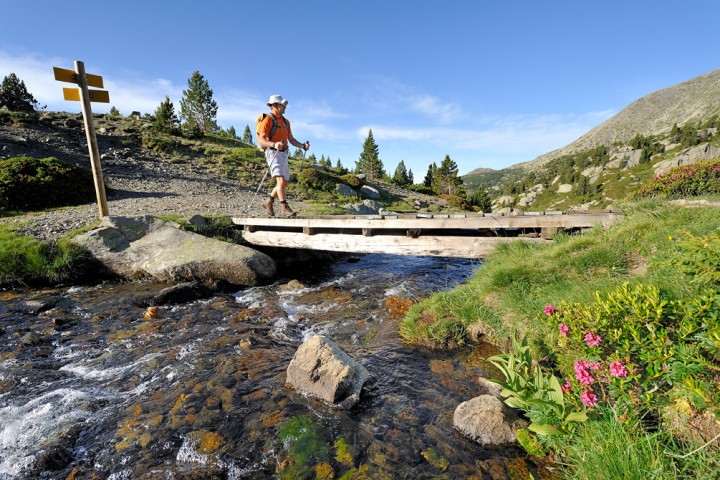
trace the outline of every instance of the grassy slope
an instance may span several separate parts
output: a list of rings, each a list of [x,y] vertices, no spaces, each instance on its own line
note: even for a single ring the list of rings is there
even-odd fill
[[[407,341],[434,346],[461,344],[481,334],[494,343],[507,346],[512,332],[520,332],[530,343],[536,359],[547,359],[551,365],[557,351],[557,328],[541,318],[544,306],[565,301],[592,304],[596,291],[604,295],[624,283],[656,285],[665,298],[689,300],[700,295],[699,288],[684,274],[669,265],[668,260],[679,255],[681,243],[690,235],[705,237],[709,234],[717,235],[720,223],[720,208],[707,206],[691,208],[674,206],[665,201],[647,201],[624,206],[627,216],[624,221],[606,229],[596,229],[583,236],[562,236],[549,245],[541,246],[522,243],[508,244],[498,249],[477,272],[472,280],[448,292],[436,295],[412,307],[400,327],[402,338]],[[705,445],[687,443],[673,435],[687,436],[695,427],[681,423],[673,426],[672,415],[653,428],[617,421],[611,404],[602,408],[600,414],[592,412],[593,420],[582,424],[574,434],[543,439],[552,449],[561,469],[559,478],[576,479],[609,479],[641,478],[706,480],[718,478],[720,466],[717,455],[717,437]],[[677,420],[690,421],[687,417],[674,415]],[[715,366],[704,364],[708,372]]]
[[[654,283],[673,296],[681,298],[693,295],[694,291],[680,273],[663,265],[663,261],[672,256],[677,242],[688,232],[699,236],[717,230],[720,220],[720,209],[711,207],[682,208],[658,201],[648,201],[625,206],[626,220],[605,229],[598,228],[582,236],[559,236],[552,244],[540,246],[520,242],[504,245],[497,249],[470,281],[450,291],[432,297],[413,306],[401,326],[401,334],[405,340],[430,345],[461,344],[480,333],[487,335],[489,340],[502,343],[515,330],[525,333],[542,348],[543,333],[534,319],[546,304],[556,304],[563,300],[578,302],[590,302],[596,292],[609,292],[626,281]]]

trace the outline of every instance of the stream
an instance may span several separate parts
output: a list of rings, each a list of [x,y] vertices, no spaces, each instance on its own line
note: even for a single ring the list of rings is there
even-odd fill
[[[486,449],[453,430],[452,417],[457,405],[478,395],[477,376],[493,376],[493,367],[484,359],[497,352],[490,344],[480,344],[453,351],[433,351],[403,344],[396,333],[400,317],[389,307],[391,299],[418,299],[449,288],[470,278],[481,263],[472,260],[384,255],[368,255],[340,260],[268,285],[183,304],[148,309],[132,304],[135,297],[156,294],[168,284],[103,282],[95,285],[0,291],[0,480],[21,479],[322,479],[489,479],[550,477],[546,468],[533,462],[520,448]],[[323,334],[370,371],[358,405],[347,412],[284,388],[286,367],[299,345],[313,334]]]

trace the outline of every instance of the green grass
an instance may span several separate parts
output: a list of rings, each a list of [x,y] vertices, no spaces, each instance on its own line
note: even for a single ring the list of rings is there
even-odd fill
[[[596,292],[607,293],[627,281],[635,282],[646,281],[657,284],[661,290],[679,298],[687,298],[696,293],[684,276],[664,263],[676,253],[677,241],[689,233],[700,235],[716,230],[720,222],[720,209],[709,207],[683,208],[657,200],[625,205],[626,219],[608,228],[598,228],[580,236],[559,235],[551,244],[540,245],[517,242],[500,245],[470,281],[448,292],[436,295],[413,306],[400,326],[404,341],[443,348],[447,345],[460,345],[472,340],[472,331],[491,332],[488,340],[502,343],[515,330],[531,338],[542,338],[542,333],[532,319],[548,304],[554,304],[563,300],[579,302],[591,301]]]
[[[568,480],[616,480],[627,479],[668,480],[677,478],[673,463],[664,453],[664,449],[658,433],[650,434],[639,427],[621,423],[613,418],[604,418],[600,420],[582,424],[575,435],[568,441],[563,453],[567,467],[564,477]]]
[[[713,480],[720,478],[720,458],[712,445],[697,448],[679,443],[666,433],[658,430],[649,432],[640,425],[627,422],[622,423],[617,421],[610,410],[605,410],[601,418],[582,424],[571,438],[567,439],[560,451],[561,462],[565,468],[561,477],[567,480],[619,480],[630,479],[667,480],[674,479]]]
[[[37,285],[52,284],[72,280],[81,276],[88,270],[91,260],[88,252],[68,241],[71,235],[62,239],[55,244],[49,244],[17,233],[14,227],[6,225],[0,225],[0,285]]]

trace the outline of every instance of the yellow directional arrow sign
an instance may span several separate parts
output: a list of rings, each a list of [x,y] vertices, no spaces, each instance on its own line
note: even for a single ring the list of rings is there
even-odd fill
[[[106,103],[110,103],[109,96],[109,92],[104,90],[88,90],[89,95],[91,102]],[[75,88],[63,88],[63,92],[64,100],[73,101],[81,101],[79,89]]]
[[[78,83],[78,77],[76,72],[68,69],[64,69],[57,67],[53,67],[55,79],[59,81],[67,82],[72,83]],[[85,74],[88,87],[104,88],[102,76],[95,75],[91,74]]]
[[[100,157],[92,114],[91,102],[109,103],[109,93],[104,90],[88,90],[89,86],[103,89],[103,81],[101,76],[86,74],[83,61],[75,61],[75,71],[53,67],[55,80],[77,84],[81,88],[63,88],[63,95],[65,100],[80,101],[85,125],[85,130],[91,162],[100,219],[109,215],[102,171],[100,161]]]

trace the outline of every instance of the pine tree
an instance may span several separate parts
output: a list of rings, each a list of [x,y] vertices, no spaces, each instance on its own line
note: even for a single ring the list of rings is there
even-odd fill
[[[429,165],[428,170],[424,179],[423,184],[425,187],[432,188],[436,171],[437,171],[437,166],[435,162],[433,162],[433,163]]]
[[[216,119],[218,106],[213,99],[213,92],[210,88],[208,83],[200,73],[196,70],[188,80],[188,89],[183,91],[183,97],[180,101],[181,109],[181,117],[184,121],[184,125],[194,136],[200,136],[217,129]]]
[[[414,185],[414,176],[412,170],[410,169],[408,173],[408,185]]]
[[[237,138],[236,133],[234,126],[230,126],[227,131],[227,135],[233,139],[235,139]]]
[[[337,172],[344,175],[344,174],[348,173],[348,170],[343,166],[340,158],[338,158],[336,163],[335,168]]]
[[[461,191],[462,180],[458,175],[458,168],[456,163],[447,154],[440,166],[434,174],[432,186],[433,190],[440,194],[446,194],[450,195],[457,194]]]
[[[178,124],[178,120],[174,110],[174,106],[167,95],[164,100],[155,111],[155,121],[154,128],[159,131],[171,132]]]
[[[467,198],[468,202],[471,206],[477,206],[481,212],[487,213],[491,213],[491,199],[487,191],[483,185],[479,185]]]
[[[8,110],[18,112],[34,112],[38,104],[33,95],[28,92],[24,82],[17,77],[15,73],[11,73],[4,78],[0,87],[0,109],[4,106],[8,108]]]
[[[397,167],[395,171],[392,179],[392,183],[401,187],[406,187],[412,183],[408,175],[408,173],[403,160],[401,160]]]
[[[382,162],[379,156],[379,149],[373,138],[372,130],[369,130],[368,136],[364,142],[363,146],[363,150],[358,161],[356,163],[356,172],[365,174],[368,180],[374,180],[381,179],[385,174]]]
[[[245,128],[244,131],[242,141],[247,144],[252,145],[254,144],[253,139],[253,135],[248,124]]]

